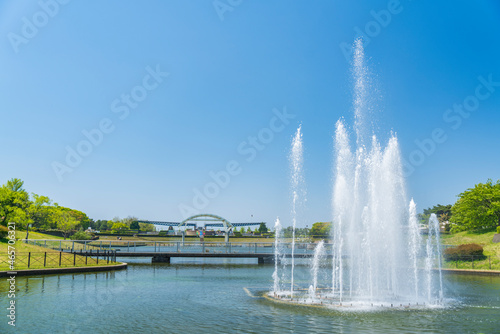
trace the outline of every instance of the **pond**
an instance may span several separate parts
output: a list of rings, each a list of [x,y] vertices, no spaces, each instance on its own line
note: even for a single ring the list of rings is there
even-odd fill
[[[151,264],[149,259],[122,259],[130,263],[128,269],[122,271],[25,277],[18,277],[16,281],[16,331],[20,333],[256,333],[465,333],[498,333],[500,329],[500,277],[449,274],[444,276],[444,287],[447,307],[426,310],[380,309],[369,311],[342,310],[280,304],[264,299],[261,295],[272,287],[273,265],[258,265],[255,259],[173,259],[171,264]],[[4,311],[8,305],[7,284],[2,284],[0,302]],[[297,265],[297,280],[300,285],[301,272],[306,273],[309,269],[304,262]],[[0,324],[0,332],[14,331],[4,316]]]

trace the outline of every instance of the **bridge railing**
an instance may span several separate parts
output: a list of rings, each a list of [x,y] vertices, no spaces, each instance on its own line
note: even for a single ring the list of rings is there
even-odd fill
[[[190,241],[133,241],[111,240],[72,240],[35,239],[23,241],[30,244],[62,251],[73,252],[108,251],[116,251],[117,255],[121,253],[130,253],[134,252],[149,253],[200,253],[231,254],[267,254],[271,255],[275,253],[275,246],[274,242],[250,242],[238,243]],[[307,243],[295,243],[294,254],[310,254],[314,252],[315,244]],[[279,243],[279,254],[292,254],[292,243]],[[327,254],[331,248],[331,244],[325,244]]]

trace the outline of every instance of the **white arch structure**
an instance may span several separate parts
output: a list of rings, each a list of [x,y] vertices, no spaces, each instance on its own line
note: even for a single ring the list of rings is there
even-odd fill
[[[211,214],[199,214],[190,217],[181,222],[178,226],[178,228],[187,227],[189,222],[205,222],[205,227],[206,226],[223,227],[225,232],[225,241],[228,242],[229,238],[229,232],[233,229],[234,225],[227,220],[219,216]],[[182,233],[183,242],[184,242],[185,230],[183,230]],[[208,225],[206,222],[209,222]]]

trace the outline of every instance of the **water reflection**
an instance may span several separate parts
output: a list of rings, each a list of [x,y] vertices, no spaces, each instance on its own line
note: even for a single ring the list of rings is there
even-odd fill
[[[271,277],[274,266],[240,263],[197,263],[181,262],[169,264],[152,264],[144,263],[131,263],[125,271],[22,277],[17,278],[17,328],[22,332],[53,333],[130,333],[137,332],[160,333],[320,333],[401,333],[431,332],[435,333],[478,332],[493,332],[500,327],[499,313],[500,309],[500,277],[489,277],[445,275],[446,295],[457,301],[450,308],[431,310],[391,310],[364,312],[291,306],[278,304],[261,298],[252,297],[269,290],[273,283]],[[0,285],[0,304],[7,305],[5,285]],[[305,277],[309,267],[298,265],[299,285],[302,270]],[[0,332],[6,332],[6,321],[0,323]],[[249,295],[242,288],[248,288]]]

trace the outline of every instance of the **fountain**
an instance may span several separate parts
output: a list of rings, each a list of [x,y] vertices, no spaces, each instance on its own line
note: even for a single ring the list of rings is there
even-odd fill
[[[312,285],[310,285],[309,290],[309,295],[311,299],[315,299],[317,291],[318,285],[318,277],[320,266],[325,254],[324,241],[322,240],[316,245],[313,260],[311,266]]]
[[[413,281],[415,289],[415,297],[418,298],[419,294],[419,290],[418,259],[419,249],[422,242],[420,233],[419,232],[419,226],[416,205],[412,197],[410,202],[409,209],[409,220],[410,242],[410,258],[413,269]]]
[[[280,283],[281,280],[279,274],[279,265],[282,259],[281,240],[282,226],[281,226],[279,218],[277,218],[275,224],[274,231],[275,229],[274,255],[275,261],[275,269],[273,273],[273,279],[274,283],[273,287],[273,291],[276,295],[280,293],[281,288]]]
[[[291,281],[290,296],[293,297],[294,285],[294,275],[295,261],[294,257],[295,251],[295,235],[297,216],[297,208],[303,200],[303,191],[304,193],[302,169],[303,161],[303,151],[301,126],[299,126],[293,139],[290,157],[291,177],[292,203],[292,231],[291,260]]]
[[[442,300],[443,296],[442,278],[441,265],[441,259],[439,233],[440,235],[439,226],[439,222],[436,215],[432,213],[429,220],[428,227],[428,236],[426,246],[426,264],[425,268],[427,273],[427,295],[429,300],[431,300],[433,293],[432,289],[433,273],[433,259],[438,259],[439,287],[438,294],[439,300]]]
[[[369,110],[369,84],[368,71],[365,63],[362,43],[359,38],[355,43],[353,66],[354,88],[354,115],[355,149],[351,147],[350,135],[343,118],[336,123],[335,138],[335,178],[332,194],[333,227],[332,238],[331,287],[325,295],[330,304],[339,306],[410,305],[438,304],[443,300],[439,242],[439,225],[434,215],[429,222],[429,232],[425,251],[422,250],[422,239],[420,235],[415,203],[412,198],[408,206],[398,141],[394,133],[384,147],[373,133],[368,135],[366,115]],[[296,209],[302,165],[302,137],[300,126],[292,143],[292,219],[294,232],[296,223]],[[290,300],[308,300],[313,303],[317,287],[318,261],[315,255],[311,272],[312,285],[299,290],[306,292],[294,298],[294,261],[292,256],[291,276]],[[439,287],[433,290],[437,265]],[[316,246],[316,254],[322,252],[324,247],[323,243]],[[295,247],[295,236],[292,238],[292,255]]]

